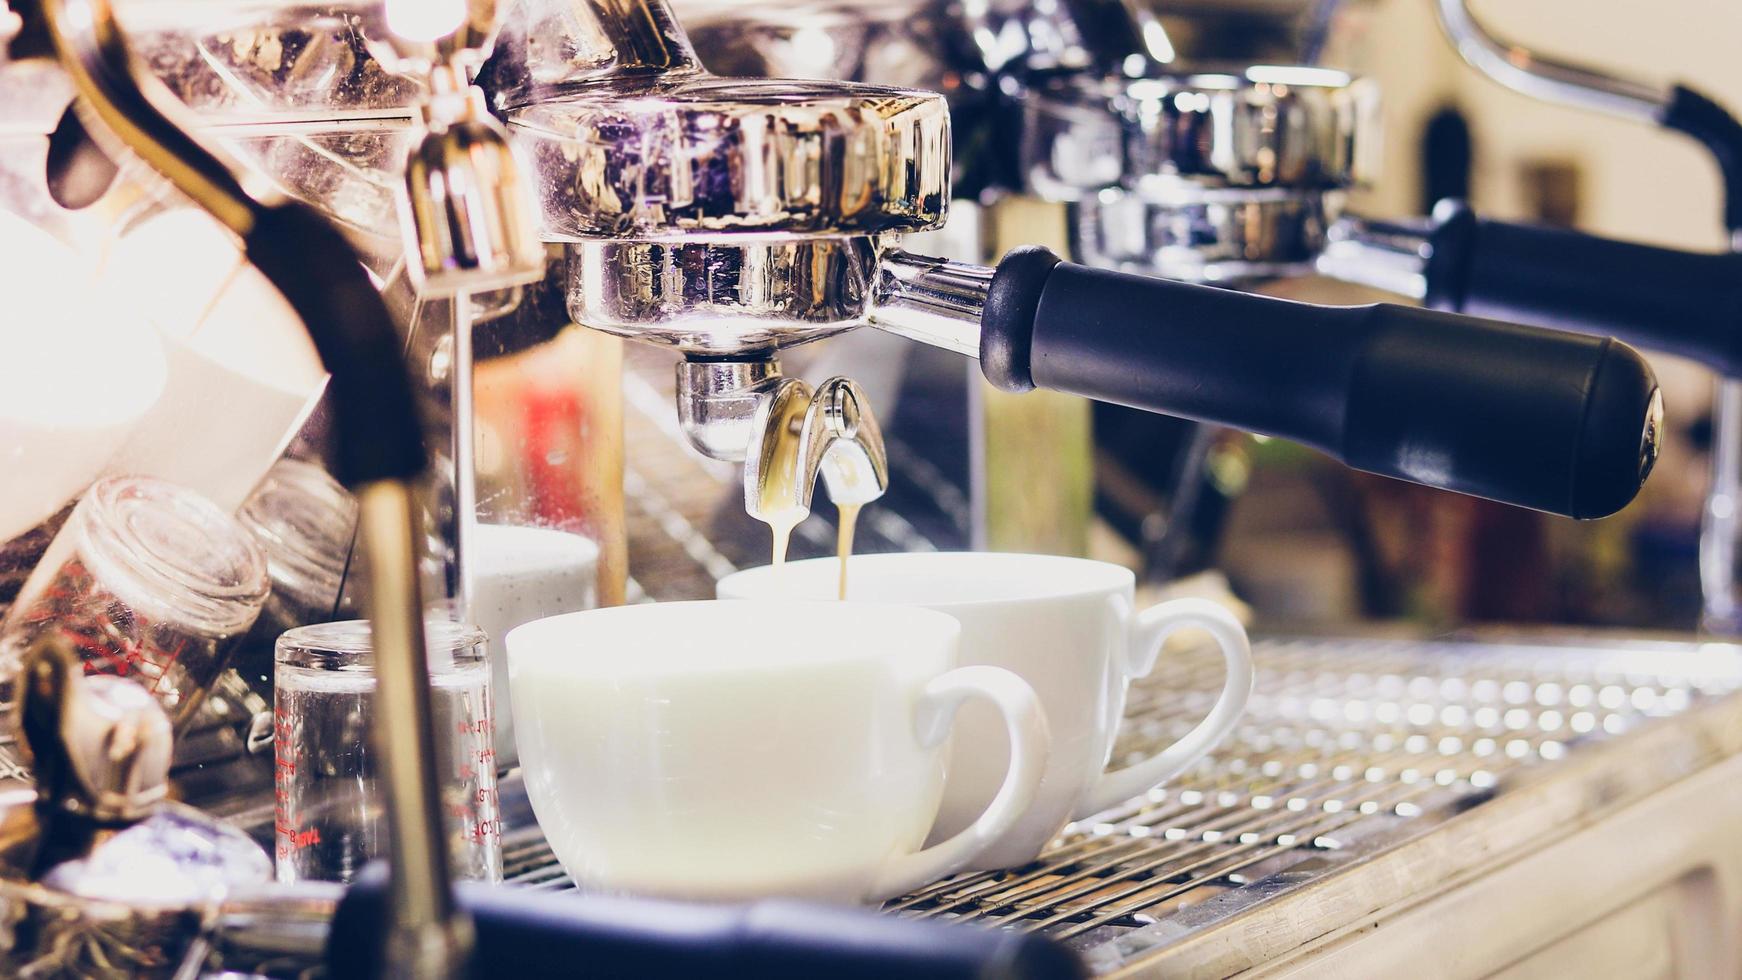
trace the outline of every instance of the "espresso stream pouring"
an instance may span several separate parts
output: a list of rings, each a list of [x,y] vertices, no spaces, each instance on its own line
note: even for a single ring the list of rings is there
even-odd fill
[[[948,113],[939,95],[859,84],[713,78],[687,64],[651,81],[589,83],[518,105],[497,103],[537,176],[544,238],[569,243],[569,313],[589,327],[677,349],[679,417],[694,448],[715,458],[758,460],[770,433],[763,423],[792,413],[758,411],[780,386],[777,350],[866,324],[977,358],[988,381],[1011,392],[1042,388],[1296,440],[1369,472],[1579,518],[1605,517],[1631,501],[1655,461],[1662,411],[1654,374],[1634,350],[1615,342],[1394,305],[1317,306],[1075,265],[1034,246],[1011,251],[994,269],[923,257],[899,249],[901,234],[939,226],[949,190]],[[799,478],[807,506],[813,468]],[[746,501],[760,495],[753,467]]]

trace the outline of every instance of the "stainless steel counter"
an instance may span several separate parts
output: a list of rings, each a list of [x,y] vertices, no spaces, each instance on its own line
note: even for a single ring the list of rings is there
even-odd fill
[[[1004,873],[963,875],[889,904],[892,913],[1042,931],[1078,947],[1097,974],[1107,976],[1380,975],[1366,971],[1407,970],[1413,975],[1561,975],[1606,940],[1621,950],[1583,964],[1580,975],[1736,975],[1741,962],[1731,936],[1742,880],[1742,724],[1742,648],[1723,644],[1544,642],[1487,644],[1274,637],[1256,644],[1260,679],[1246,720],[1233,740],[1184,779],[1069,829],[1035,865]],[[1189,652],[1166,657],[1166,666],[1134,692],[1116,759],[1181,735],[1205,709],[1220,680],[1211,656]],[[509,838],[510,879],[533,888],[569,887],[533,829]]]

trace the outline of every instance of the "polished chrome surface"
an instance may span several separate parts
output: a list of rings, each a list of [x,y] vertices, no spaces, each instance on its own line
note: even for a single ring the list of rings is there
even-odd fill
[[[743,493],[743,467],[695,453],[672,406],[679,390],[668,353],[646,345],[632,345],[624,350],[624,444],[636,447],[625,461],[624,479],[627,534],[635,554],[636,583],[631,589],[657,600],[712,598],[717,580],[738,569],[768,562],[769,537],[766,526],[740,513]],[[855,550],[865,552],[926,551],[965,546],[971,518],[968,501],[954,469],[940,469],[924,451],[884,431],[894,493],[913,496],[915,504],[866,507],[859,516]],[[791,557],[834,555],[838,546],[837,517],[830,508],[819,508],[793,531]]]
[[[1045,200],[1070,202],[1074,258],[1090,265],[1199,281],[1224,281],[1306,273],[1325,241],[1327,225],[1341,215],[1344,191],[1368,179],[1362,141],[1373,140],[1379,125],[1373,88],[1340,72],[1307,67],[1253,66],[1238,74],[1177,75],[1138,79],[1070,75],[1035,88],[1024,101],[1021,166],[1026,192]]]
[[[979,354],[980,317],[994,269],[923,256],[888,247],[895,237],[744,237],[670,241],[589,241],[568,245],[568,310],[577,323],[609,333],[676,349],[697,358],[760,359],[779,349],[819,340],[867,323],[900,336],[975,357]]]
[[[378,42],[391,37],[382,18],[388,5],[378,0],[116,0],[116,16],[143,63],[184,103],[207,122],[227,117],[245,120],[271,119],[292,121],[370,113],[394,116],[407,125],[412,121],[424,89],[418,79],[389,71],[374,56]]]
[[[809,513],[814,483],[800,485],[799,476],[804,464],[797,447],[814,392],[808,383],[796,378],[783,377],[774,380],[758,403],[751,424],[751,443],[746,447],[743,470],[743,499],[745,514],[773,528],[777,549],[784,529],[801,522]]]
[[[106,827],[92,833],[90,851],[50,865],[36,881],[0,874],[0,914],[8,924],[7,942],[0,945],[0,971],[7,976],[77,977],[107,980],[167,980],[193,975],[205,952],[201,927],[204,913],[233,888],[264,886],[271,878],[271,861],[260,846],[239,832],[190,807],[166,802],[142,819],[122,828]]]
[[[962,27],[979,56],[979,64],[989,71],[1041,72],[1061,69],[1121,73],[1132,78],[1150,75],[1175,58],[1174,48],[1152,7],[1137,0],[1064,0],[1054,3],[1034,3],[1023,0],[991,0],[962,6]]]
[[[1342,189],[1364,179],[1356,141],[1373,136],[1377,121],[1373,89],[1343,73],[1329,69],[1255,65],[1238,74],[1204,74],[1137,79],[1066,77],[1034,90],[1024,102],[1023,167],[1028,189],[1047,200],[1077,200],[1110,188],[1130,191],[1160,203],[1189,202],[1204,190],[1230,188]]]
[[[333,918],[344,893],[345,885],[329,882],[276,883],[265,888],[239,889],[226,897],[211,919],[211,940],[216,961],[231,969],[242,969],[251,961],[276,961],[281,965],[286,959],[311,965],[322,961]]]
[[[538,237],[532,187],[523,164],[514,153],[505,127],[489,112],[484,91],[470,82],[492,46],[500,17],[496,0],[467,0],[457,23],[439,25],[445,31],[434,37],[423,36],[435,25],[388,21],[388,37],[375,45],[376,57],[400,73],[416,74],[427,82],[420,136],[405,164],[402,228],[413,283],[423,292],[444,295],[506,288],[539,281],[545,272],[544,246]],[[386,4],[388,11],[420,9]]]
[[[1258,683],[1246,719],[1228,743],[1176,782],[1069,828],[1033,865],[1011,871],[959,876],[889,904],[898,914],[991,924],[1045,933],[1071,943],[1102,975],[1225,975],[1278,959],[1320,937],[1494,868],[1502,856],[1530,853],[1742,751],[1742,649],[1731,645],[1557,640],[1489,643],[1423,643],[1411,640],[1302,638],[1256,641]],[[1133,688],[1115,764],[1177,738],[1201,713],[1220,681],[1212,651],[1170,651],[1158,672]],[[529,826],[504,838],[508,880],[541,889],[572,887]]]
[[[678,424],[689,446],[707,458],[732,462],[741,461],[754,439],[753,424],[758,407],[781,379],[779,365],[774,359],[680,361],[676,366],[676,392]]]
[[[900,251],[885,252],[879,264],[875,300],[869,314],[870,324],[892,334],[977,358],[980,352],[980,317],[993,276],[992,268]]]
[[[881,497],[889,485],[888,457],[879,427],[863,389],[850,379],[835,377],[815,387],[795,378],[775,378],[766,384],[750,424],[751,440],[744,450],[744,504],[747,515],[778,528],[794,525],[810,513],[817,481],[821,477],[836,505],[863,505]]]
[[[715,74],[732,77],[774,77],[863,82],[918,88],[956,98],[974,87],[974,80],[963,77],[965,69],[981,68],[976,59],[958,63],[955,57],[974,53],[961,50],[962,22],[956,11],[930,0],[803,0],[773,5],[757,0],[674,0],[673,5],[703,63]]]
[[[1423,224],[1391,223],[1346,216],[1333,223],[1328,231],[1326,244],[1316,261],[1316,273],[1328,278],[1382,290],[1417,300],[1425,298],[1427,292],[1426,267],[1431,254],[1428,228]]]
[[[542,100],[562,90],[606,79],[630,80],[699,74],[701,70],[683,29],[664,0],[519,0],[496,40],[494,55],[481,74],[479,81],[492,91],[496,109],[503,110]]]
[[[865,391],[853,380],[835,376],[818,385],[808,408],[800,436],[798,485],[813,487],[820,474],[834,505],[862,505],[880,498],[889,486],[889,465],[883,439]]]
[[[976,91],[995,86],[992,75],[1015,81],[1032,72],[1088,70],[1138,76],[1155,72],[1174,57],[1173,44],[1149,5],[1128,0],[1072,0],[1040,4],[1017,0],[954,4],[923,0],[816,0],[772,6],[750,0],[673,0],[705,64],[720,74],[823,78],[918,86],[952,95],[952,101],[967,105]]]
[[[905,89],[754,79],[704,77],[652,80],[641,86],[597,85],[510,112],[510,127],[537,175],[545,240],[636,239],[763,234],[845,236],[923,230],[941,225],[950,188],[949,113],[941,95]]]
[[[176,116],[182,111],[160,81],[144,73],[124,40],[108,0],[45,0],[41,6],[61,65],[72,79],[77,93],[102,125],[91,133],[101,142],[115,140],[235,233],[245,237],[253,227],[258,204],[272,195],[260,182],[193,137]]]
[[[1435,0],[1441,24],[1464,61],[1490,79],[1518,93],[1552,103],[1655,125],[1671,97],[1669,89],[1612,76],[1606,73],[1545,58],[1521,46],[1496,38],[1470,12],[1467,0]]]
[[[735,238],[583,242],[569,246],[568,311],[577,324],[698,355],[741,356],[821,339],[862,324],[870,309],[878,259],[876,242],[870,238],[797,237],[778,238],[744,236]]]
[[[437,294],[489,291],[541,280],[545,271],[545,252],[538,233],[531,182],[510,144],[506,130],[487,110],[483,91],[465,82],[457,67],[442,66],[431,73],[432,95],[424,108],[422,133],[405,162],[402,230],[414,280],[422,292]]]
[[[480,76],[500,108],[562,86],[623,76],[642,79],[657,71],[673,77],[700,72],[681,30],[661,0],[521,0],[493,45],[488,33],[499,12],[492,0],[470,0],[461,30],[426,44],[396,34],[395,12],[434,15],[436,5],[352,0],[122,0],[123,22],[149,69],[198,114],[203,131],[284,191],[314,204],[353,229],[392,243],[400,234],[397,199],[402,192],[406,155],[417,138],[418,113],[428,91],[426,68],[444,57],[468,72],[493,51]],[[468,142],[477,153],[479,119]]]
[[[1108,190],[1068,205],[1072,258],[1086,265],[1195,282],[1234,282],[1309,274],[1326,241],[1326,227],[1342,208],[1345,195],[1339,191],[1304,191],[1241,188],[1194,191],[1186,202],[1160,203],[1137,194]]]

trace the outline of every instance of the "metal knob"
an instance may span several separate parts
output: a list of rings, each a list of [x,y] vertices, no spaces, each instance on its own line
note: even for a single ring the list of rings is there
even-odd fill
[[[233,888],[261,888],[272,878],[271,858],[246,835],[208,815],[165,799],[172,740],[169,718],[150,692],[131,678],[86,675],[66,639],[52,635],[28,649],[19,662],[17,719],[32,755],[37,786],[33,805],[24,801],[0,809],[0,913],[8,925],[0,939],[0,975],[169,978],[196,974],[207,949],[201,941],[209,913]]]
[[[465,83],[458,70],[441,66],[431,73],[433,94],[424,108],[425,131],[409,153],[406,167],[402,225],[414,280],[421,292],[432,294],[487,291],[539,280],[544,275],[545,259],[528,182],[502,126],[488,113],[482,91]]]
[[[166,796],[173,743],[169,719],[149,690],[132,680],[113,676],[83,676],[80,661],[62,639],[50,638],[27,651],[20,670],[20,728],[33,757],[39,807],[105,822],[124,822],[142,819]]]

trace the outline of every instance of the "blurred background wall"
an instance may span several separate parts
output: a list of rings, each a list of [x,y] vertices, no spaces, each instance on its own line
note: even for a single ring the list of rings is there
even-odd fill
[[[1498,620],[1691,629],[1697,618],[1696,537],[1706,476],[1711,377],[1686,362],[1653,354],[1673,426],[1656,474],[1639,500],[1616,518],[1588,525],[1516,511],[1350,474],[1284,445],[1260,445],[1253,450],[1247,492],[1234,501],[1223,543],[1221,564],[1238,589],[1268,618],[1314,620],[1403,617],[1443,624]],[[1385,108],[1382,179],[1352,199],[1352,210],[1379,218],[1421,214],[1446,187],[1445,157],[1467,139],[1467,195],[1479,214],[1568,225],[1603,235],[1691,250],[1724,248],[1716,168],[1700,149],[1684,138],[1544,104],[1508,92],[1464,66],[1439,29],[1430,0],[1346,0],[1332,19],[1322,62],[1378,81]],[[1742,5],[1726,0],[1534,0],[1526,2],[1473,1],[1474,12],[1496,33],[1538,52],[1648,80],[1685,83],[1733,108],[1742,106]],[[1152,0],[1182,55],[1195,64],[1295,61],[1315,4],[1306,0]],[[1272,291],[1331,303],[1369,299],[1325,283],[1283,283]]]

